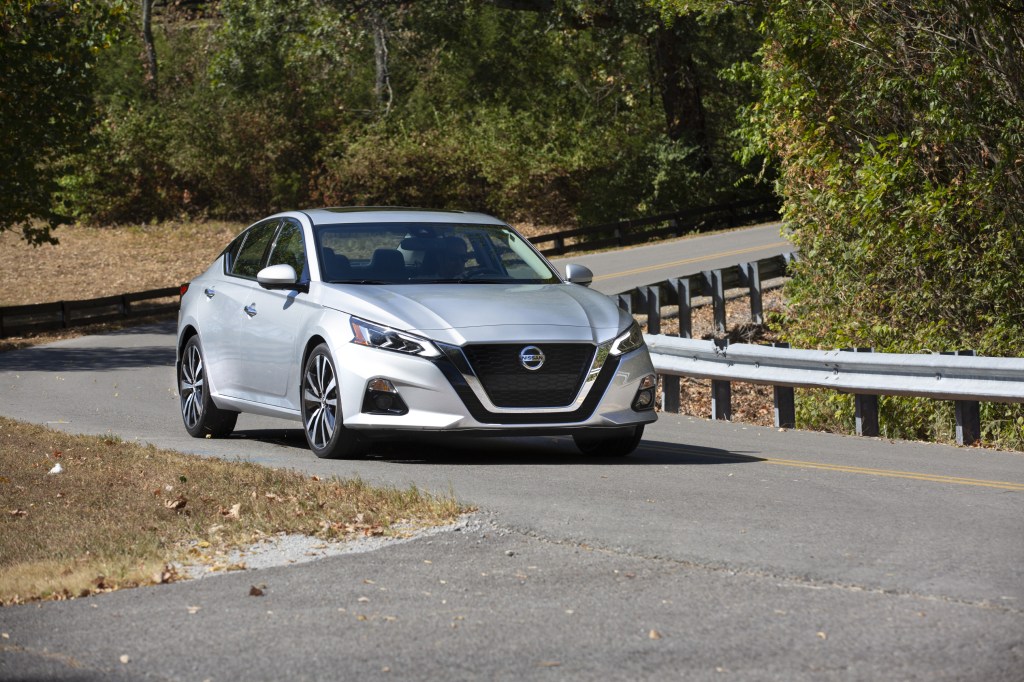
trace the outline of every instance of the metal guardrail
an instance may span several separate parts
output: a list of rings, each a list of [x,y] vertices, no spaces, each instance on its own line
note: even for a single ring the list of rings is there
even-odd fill
[[[894,354],[839,350],[826,351],[793,349],[781,346],[763,346],[688,339],[659,335],[645,335],[655,368],[662,377],[686,377],[712,379],[712,419],[728,419],[731,415],[729,382],[736,381],[775,386],[775,426],[792,428],[794,421],[793,388],[825,388],[856,394],[857,434],[878,436],[878,395],[915,396],[956,402],[957,443],[970,445],[980,437],[979,402],[1024,402],[1024,358],[1000,358],[978,357],[968,354]],[[673,382],[663,382],[663,400],[667,410],[672,400]],[[678,383],[677,379],[674,388],[675,410],[678,410]]]
[[[728,268],[705,271],[634,288],[612,296],[617,300],[619,307],[632,314],[647,314],[647,333],[660,334],[663,306],[677,306],[679,323],[679,336],[689,339],[692,335],[692,298],[699,296],[707,296],[711,299],[715,328],[718,333],[726,332],[726,291],[739,288],[745,289],[750,301],[750,319],[755,325],[764,323],[762,282],[787,276],[789,265],[799,257],[791,252],[753,262],[742,263]]]

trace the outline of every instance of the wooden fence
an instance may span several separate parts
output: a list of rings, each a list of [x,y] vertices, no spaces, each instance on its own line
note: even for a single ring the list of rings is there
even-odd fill
[[[777,200],[758,200],[705,207],[639,219],[635,219],[579,228],[530,237],[530,241],[546,256],[556,256],[574,252],[597,250],[613,247],[619,247],[720,229],[748,225],[779,218],[780,205]],[[540,246],[551,243],[546,248]]]
[[[149,316],[177,311],[179,305],[180,287],[172,287],[87,300],[65,301],[40,304],[0,307],[0,338],[31,332],[39,332]]]

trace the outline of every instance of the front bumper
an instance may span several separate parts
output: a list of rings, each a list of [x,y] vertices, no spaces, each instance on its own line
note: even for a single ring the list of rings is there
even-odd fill
[[[430,359],[380,351],[347,344],[338,360],[343,390],[343,417],[346,427],[358,430],[503,432],[507,434],[545,433],[569,433],[582,429],[620,427],[650,423],[657,419],[653,409],[638,411],[632,408],[643,378],[655,372],[645,347],[619,356],[608,356],[593,377],[585,383],[578,399],[564,408],[495,408],[459,363],[457,358],[446,354]],[[403,414],[376,414],[363,411],[366,388],[371,380],[381,378],[389,380],[407,408]]]

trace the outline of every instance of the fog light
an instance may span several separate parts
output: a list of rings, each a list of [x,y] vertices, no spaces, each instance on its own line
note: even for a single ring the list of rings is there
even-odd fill
[[[392,409],[394,402],[394,395],[389,393],[376,392],[371,394],[372,401],[377,410],[386,412]]]
[[[639,389],[632,404],[632,408],[636,411],[650,410],[654,408],[655,398],[655,391],[657,383],[656,375],[647,375],[639,382]]]
[[[396,388],[389,380],[378,377],[368,381],[362,409],[363,413],[399,416],[408,413],[408,408],[398,393]]]

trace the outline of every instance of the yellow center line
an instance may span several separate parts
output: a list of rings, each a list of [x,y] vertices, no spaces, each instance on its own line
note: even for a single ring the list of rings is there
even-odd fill
[[[660,269],[671,268],[715,258],[721,258],[740,255],[757,251],[792,245],[787,241],[780,241],[774,243],[712,254],[664,263],[660,263],[617,273],[607,274],[594,277],[595,281],[627,276]]]
[[[869,468],[774,458],[724,454],[720,455],[693,452],[685,449],[653,445],[648,447],[665,452],[686,454],[690,456],[739,462],[759,462],[782,466],[796,467],[883,477],[899,478],[949,484],[987,487],[1020,492],[1024,492],[1024,483],[997,481],[893,470]]]

